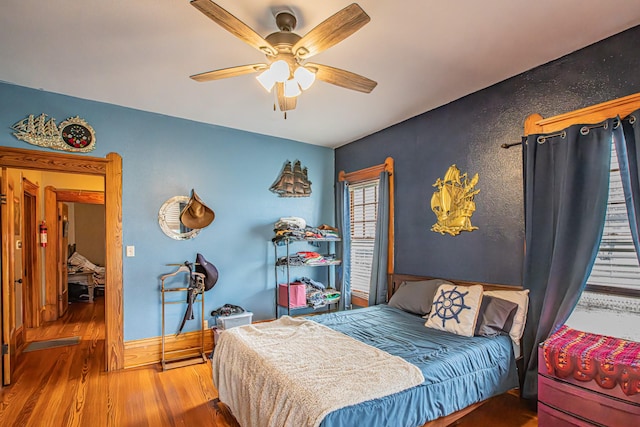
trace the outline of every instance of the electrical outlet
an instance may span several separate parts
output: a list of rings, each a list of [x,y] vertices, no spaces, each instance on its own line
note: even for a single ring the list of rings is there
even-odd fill
[[[208,329],[208,320],[206,319],[204,319],[203,322],[204,329]]]
[[[135,255],[135,246],[126,246],[126,256],[129,257],[134,257]]]

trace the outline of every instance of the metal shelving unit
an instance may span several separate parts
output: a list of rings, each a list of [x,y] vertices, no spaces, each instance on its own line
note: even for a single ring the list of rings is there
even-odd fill
[[[300,242],[315,243],[327,243],[326,247],[327,253],[335,252],[335,242],[338,242],[342,239],[334,238],[307,238],[285,237],[279,241],[283,241],[285,245],[278,245],[278,242],[273,241],[274,249],[274,260],[275,280],[276,284],[275,289],[275,318],[280,317],[281,309],[286,309],[286,314],[291,315],[292,310],[310,309],[311,307],[307,306],[303,307],[291,307],[290,300],[291,275],[290,268],[327,268],[327,288],[332,289],[333,285],[335,269],[333,267],[341,264],[341,260],[336,260],[323,264],[290,265],[289,262],[291,244]],[[286,307],[279,304],[279,284],[286,283],[287,287],[287,305]],[[284,265],[278,265],[279,253],[278,249],[283,246],[286,250],[285,256],[287,261]],[[332,305],[338,304],[339,299],[326,304],[326,306],[329,311]],[[286,278],[286,282],[280,282],[281,277]]]

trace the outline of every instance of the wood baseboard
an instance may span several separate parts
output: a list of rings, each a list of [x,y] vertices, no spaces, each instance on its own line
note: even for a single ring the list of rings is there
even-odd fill
[[[43,306],[42,317],[41,317],[43,321],[48,322],[57,320],[58,316],[57,315],[57,305],[47,304]]]
[[[162,341],[161,337],[154,337],[145,339],[126,341],[124,344],[124,369],[131,368],[153,364],[162,362]],[[200,331],[193,331],[191,332],[182,333],[176,337],[175,335],[170,335],[165,338],[165,352],[171,352],[184,350],[200,346]],[[213,348],[213,334],[211,330],[207,329],[204,336],[204,345],[205,353],[210,353]],[[197,356],[196,351],[193,356]]]

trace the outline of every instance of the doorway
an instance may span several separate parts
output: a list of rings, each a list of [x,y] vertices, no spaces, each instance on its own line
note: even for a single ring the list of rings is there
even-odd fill
[[[79,203],[101,205],[105,204],[105,192],[95,191],[59,189],[48,185],[45,189],[45,222],[53,228],[49,232],[51,236],[56,236],[54,243],[58,245],[55,251],[46,251],[45,256],[45,269],[47,273],[45,281],[45,310],[46,320],[52,321],[64,315],[68,302],[68,295],[66,271],[67,251],[66,235],[64,228],[68,222],[67,203]]]
[[[104,296],[104,279],[105,251],[104,204],[72,203],[64,203],[68,206],[69,220],[67,228],[68,250],[68,261],[67,265],[69,305],[98,301]]]
[[[22,169],[81,174],[99,175],[105,177],[104,192],[106,240],[105,261],[105,370],[110,371],[124,368],[122,257],[122,158],[116,153],[110,153],[104,158],[91,157],[82,155],[55,153],[45,151],[0,147],[0,167]],[[2,286],[3,294],[7,293],[11,286],[8,268],[8,245],[9,237],[5,232],[8,219],[6,204],[0,204],[0,219],[2,223]],[[10,307],[2,303],[3,320],[8,319]],[[3,359],[3,372],[11,371],[6,365],[7,360]],[[58,230],[55,222],[50,225],[57,230],[49,230],[50,234]]]

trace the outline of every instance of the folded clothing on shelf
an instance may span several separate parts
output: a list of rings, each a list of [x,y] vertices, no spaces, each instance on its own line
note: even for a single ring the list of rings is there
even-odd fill
[[[316,239],[339,240],[339,236],[337,228],[324,224],[317,227],[313,227],[306,225],[306,221],[304,219],[296,217],[285,217],[279,219],[274,225],[274,231],[276,236],[271,240],[275,243],[282,244],[285,239],[300,239],[298,240],[309,239],[311,240]]]
[[[338,263],[335,258],[335,254],[322,255],[316,252],[302,251],[292,255],[279,257],[275,264],[279,266],[285,265],[294,266],[300,266],[307,265],[311,266],[320,265],[329,265]]]

